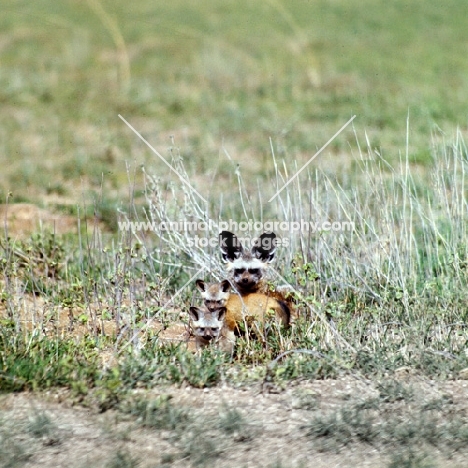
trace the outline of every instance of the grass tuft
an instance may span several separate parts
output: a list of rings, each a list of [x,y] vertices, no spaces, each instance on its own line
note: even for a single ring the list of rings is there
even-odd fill
[[[127,452],[123,450],[118,450],[105,465],[105,468],[136,468],[141,464],[137,458],[133,457]]]

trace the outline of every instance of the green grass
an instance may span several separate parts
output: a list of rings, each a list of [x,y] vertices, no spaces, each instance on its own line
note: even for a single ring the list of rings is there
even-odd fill
[[[206,388],[224,385],[254,385],[281,391],[294,381],[350,377],[376,380],[376,400],[352,401],[330,413],[321,411],[315,395],[299,395],[298,408],[316,413],[304,428],[305,437],[329,452],[353,445],[377,445],[392,453],[389,466],[432,467],[426,450],[459,451],[466,442],[466,421],[446,414],[447,400],[425,401],[409,386],[391,378],[404,368],[421,379],[465,379],[468,360],[466,353],[468,236],[466,226],[468,67],[466,59],[468,5],[463,0],[396,2],[301,1],[233,2],[142,1],[30,2],[15,0],[3,8],[0,20],[0,165],[0,197],[10,203],[31,202],[80,217],[81,232],[64,236],[43,232],[0,240],[1,295],[0,342],[0,392],[69,388],[74,400],[102,411],[117,410],[147,430],[174,432],[174,449],[161,463],[190,459],[194,467],[215,464],[231,445],[253,440],[258,435],[241,409],[226,406],[205,432],[186,411],[163,399],[134,398],[134,392],[169,384]],[[275,269],[296,289],[298,319],[288,331],[268,320],[256,336],[239,336],[233,357],[210,348],[195,355],[182,344],[164,342],[162,330],[148,326],[154,320],[164,329],[187,320],[187,308],[199,299],[191,285],[178,292],[203,265],[201,276],[225,277],[217,246],[202,248],[189,246],[192,235],[217,237],[217,229],[187,233],[167,231],[128,233],[118,230],[118,220],[214,221],[230,219],[237,221],[353,221],[353,232],[276,232],[290,243],[279,251]],[[118,119],[120,113],[209,201],[206,206]],[[358,118],[272,203],[266,202],[353,114]],[[29,420],[29,437],[55,440],[56,429],[45,413],[38,413]],[[0,458],[4,466],[20,466],[31,454],[17,439]],[[123,449],[108,461],[108,466],[136,466],[139,461]],[[2,443],[11,439],[2,425],[0,432]],[[116,359],[104,364],[106,352]]]
[[[467,432],[466,418],[460,416],[452,418],[449,414],[451,410],[449,402],[445,402],[444,407],[432,407],[427,397],[420,395],[416,403],[412,397],[406,397],[396,401],[390,401],[382,394],[378,397],[364,400],[354,397],[348,402],[329,412],[317,411],[313,412],[309,422],[302,427],[311,443],[317,443],[322,451],[339,452],[354,444],[361,444],[378,447],[380,451],[391,454],[390,466],[434,466],[425,452],[435,447],[443,453],[454,453],[461,449],[466,440]],[[395,381],[384,381],[379,384],[384,387],[395,386]],[[399,382],[397,384],[406,392],[411,393],[413,389]]]
[[[120,450],[106,463],[105,468],[135,468],[139,465],[139,461],[137,458],[133,457],[128,453],[124,451]]]
[[[456,126],[466,127],[467,87],[466,43],[468,38],[464,22],[467,5],[461,0],[445,2],[400,2],[366,1],[359,4],[270,0],[265,3],[202,1],[195,5],[179,0],[165,5],[147,1],[129,2],[88,1],[60,4],[46,0],[39,5],[17,0],[5,7],[0,24],[2,32],[0,99],[4,111],[0,117],[3,145],[0,157],[5,166],[0,183],[5,195],[10,190],[17,199],[35,200],[50,194],[73,203],[92,200],[92,192],[103,187],[107,198],[122,197],[127,183],[126,163],[147,163],[151,169],[170,178],[166,167],[139,141],[116,115],[120,112],[164,154],[171,143],[169,135],[175,135],[175,144],[181,147],[190,173],[207,171],[225,180],[228,162],[222,151],[223,143],[250,177],[271,170],[269,137],[279,158],[303,164],[352,114],[358,116],[354,124],[360,135],[367,131],[371,146],[379,149],[388,160],[395,161],[405,142],[406,119],[409,114],[411,140],[410,159],[422,165],[430,161],[429,133],[440,130],[450,135]],[[328,152],[341,153],[354,143],[349,131],[334,142]],[[138,174],[137,185],[143,187]]]
[[[43,412],[37,411],[36,414],[31,417],[29,423],[27,427],[29,434],[35,438],[51,437],[58,429],[51,419],[47,414]]]
[[[186,383],[195,387],[210,387],[226,380],[233,383],[254,380],[281,385],[290,380],[305,378],[334,378],[348,373],[377,378],[407,366],[430,378],[455,378],[468,367],[465,348],[466,296],[466,230],[463,221],[465,164],[463,139],[446,149],[434,151],[434,164],[417,180],[412,174],[413,169],[389,171],[377,161],[366,161],[350,181],[333,180],[317,171],[314,192],[295,186],[282,193],[276,219],[290,222],[307,216],[301,198],[313,194],[317,219],[336,219],[336,213],[355,221],[355,230],[348,234],[329,232],[309,238],[305,251],[298,248],[306,239],[304,234],[289,233],[290,247],[281,250],[277,267],[296,289],[298,317],[292,328],[284,330],[273,321],[266,321],[256,337],[248,334],[238,339],[233,360],[212,348],[196,356],[186,349],[184,344],[163,344],[156,331],[140,334],[152,319],[169,328],[175,320],[188,320],[185,311],[193,299],[193,288],[189,285],[172,305],[171,298],[202,265],[221,277],[225,273],[216,251],[188,245],[193,232],[156,232],[153,238],[121,232],[119,238],[96,242],[91,235],[83,237],[80,245],[74,237],[62,238],[44,232],[25,241],[4,241],[2,265],[5,283],[2,299],[7,313],[2,334],[3,390],[14,390],[70,386],[85,396],[93,388],[103,410],[117,404],[120,392],[140,384],[148,388],[163,382]],[[189,213],[187,219],[207,219],[193,192],[180,199],[178,190],[161,200],[161,181],[149,178],[146,193],[149,215],[153,221],[180,219],[181,213]],[[29,294],[42,299],[50,313],[36,317],[36,327],[31,330],[24,325],[22,304],[17,301],[18,284]],[[102,379],[99,355],[114,346],[121,358],[118,365]],[[56,320],[63,308],[78,308],[79,314],[70,318],[66,330],[57,327]],[[222,213],[213,212],[211,220],[239,213],[238,201],[231,199]],[[400,388],[380,388],[390,400],[400,398]],[[257,205],[250,201],[246,208],[258,220]],[[72,385],[68,376],[73,361],[75,377]],[[106,333],[105,323],[115,326]]]
[[[298,317],[291,329],[284,330],[273,321],[266,321],[256,337],[247,334],[237,340],[233,361],[213,348],[195,356],[183,345],[163,344],[156,331],[140,334],[152,319],[169,328],[175,320],[187,320],[185,312],[193,297],[193,288],[189,285],[172,305],[171,298],[202,265],[218,276],[226,274],[216,251],[188,245],[192,232],[156,232],[153,238],[121,232],[120,237],[96,242],[92,236],[83,236],[80,245],[74,237],[62,238],[44,232],[24,241],[4,240],[2,265],[5,281],[2,299],[7,313],[2,334],[3,389],[7,391],[64,385],[84,394],[98,386],[97,397],[104,410],[116,404],[119,392],[137,385],[152,386],[162,382],[187,383],[195,387],[211,387],[222,381],[262,380],[279,384],[297,378],[333,378],[350,372],[375,378],[408,366],[431,378],[455,378],[468,367],[465,346],[466,229],[463,222],[465,158],[462,139],[444,150],[434,151],[434,164],[417,180],[412,174],[413,169],[389,171],[377,161],[366,162],[350,181],[333,180],[317,171],[314,192],[295,186],[282,194],[275,219],[290,221],[307,218],[301,197],[314,195],[317,219],[337,219],[336,213],[355,222],[355,230],[347,235],[331,231],[310,238],[307,248],[300,253],[299,246],[305,242],[305,234],[289,233],[290,247],[281,250],[277,267],[296,289]],[[188,212],[187,219],[208,219],[192,192],[180,199],[178,190],[161,199],[161,181],[149,178],[146,193],[149,215],[153,221],[171,221]],[[26,293],[42,299],[49,313],[35,318],[33,330],[24,326],[24,310],[16,295],[20,284]],[[102,380],[99,355],[111,346],[122,356],[118,366]],[[70,317],[66,329],[57,327],[57,318],[64,308],[78,308],[80,314]],[[238,201],[232,198],[221,213],[213,212],[211,220],[239,213]],[[389,399],[399,399],[400,388],[381,388]],[[67,374],[73,361],[76,377],[72,386]],[[260,219],[254,201],[244,208]],[[115,325],[106,332],[105,323]]]
[[[11,428],[7,426],[3,418],[0,422],[0,443],[2,447],[2,451],[0,453],[0,462],[2,467],[9,468],[14,468],[22,466],[26,463],[31,456],[26,445],[23,441],[18,441],[14,439]]]
[[[121,410],[135,418],[139,424],[145,427],[161,430],[175,430],[181,425],[190,421],[190,417],[186,410],[174,407],[171,403],[169,398],[163,395],[153,401],[149,401],[144,399],[126,402],[126,404],[122,406]]]

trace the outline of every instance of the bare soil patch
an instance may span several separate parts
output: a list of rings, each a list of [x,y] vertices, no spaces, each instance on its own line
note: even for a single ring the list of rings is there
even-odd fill
[[[192,417],[192,426],[180,427],[174,430],[143,427],[138,421],[113,410],[104,413],[74,405],[66,392],[39,394],[13,394],[0,397],[1,421],[0,431],[11,446],[23,447],[25,457],[19,466],[34,467],[57,467],[112,466],[119,454],[135,463],[122,466],[157,467],[161,466],[182,467],[192,466],[247,467],[281,466],[286,467],[388,467],[396,450],[405,450],[404,444],[397,447],[356,443],[331,450],[324,450],[322,445],[306,434],[304,428],[316,414],[330,413],[347,404],[352,399],[362,400],[378,396],[379,392],[375,383],[348,377],[338,380],[315,381],[292,383],[279,393],[262,393],[260,386],[236,388],[221,385],[210,389],[196,389],[189,387],[160,387],[149,392],[135,391],[135,398],[154,398],[168,394],[173,407],[186,409]],[[464,381],[438,382],[414,379],[410,382],[416,399],[437,400],[444,397],[451,408],[449,413],[464,414],[467,409],[468,383]],[[431,465],[406,465],[419,466],[459,467],[466,466],[466,451],[459,450],[448,453],[433,447],[426,447],[424,453],[430,456]],[[237,409],[243,418],[245,425],[229,434],[219,432],[217,422],[227,407]],[[31,423],[38,414],[46,414],[54,428],[52,433],[38,437],[31,434]],[[389,413],[398,410],[389,406]]]
[[[54,213],[49,210],[40,208],[33,204],[22,203],[16,204],[0,204],[0,219],[6,233],[10,236],[23,239],[36,232],[40,232],[45,229],[49,230],[58,234],[62,234],[72,232],[77,232],[78,226],[77,218],[72,216]]]

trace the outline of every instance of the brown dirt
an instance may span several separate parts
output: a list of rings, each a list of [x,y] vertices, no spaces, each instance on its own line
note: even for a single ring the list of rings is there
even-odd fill
[[[2,231],[8,233],[9,237],[22,238],[26,238],[35,232],[39,232],[44,229],[60,234],[71,232],[77,232],[78,224],[76,217],[60,214],[56,214],[48,210],[40,208],[32,204],[21,203],[17,204],[0,204],[0,221],[3,228]]]
[[[26,293],[22,294],[16,294],[6,302],[0,303],[0,319],[9,319],[8,308],[15,309],[15,322],[23,330],[31,331],[35,330],[47,336],[57,338],[68,338],[72,337],[80,339],[86,336],[93,336],[97,335],[113,336],[128,341],[135,338],[126,321],[128,314],[122,313],[119,330],[115,319],[103,319],[102,312],[106,305],[91,304],[85,309],[78,307],[66,307],[49,302],[41,296]],[[195,339],[190,333],[187,322],[175,321],[165,328],[159,320],[148,318],[136,338],[143,347],[147,337],[146,330],[158,334],[161,343],[171,343],[185,342],[190,350],[195,351]],[[101,353],[104,367],[112,365],[117,357],[113,350],[105,350]],[[129,300],[124,299],[121,306],[130,308]],[[80,319],[84,316],[89,319],[85,322]]]
[[[186,387],[162,387],[146,393],[147,398],[161,394],[171,395],[174,406],[188,408],[202,426],[206,424],[207,434],[210,438],[210,423],[222,410],[223,404],[238,408],[249,424],[254,437],[242,440],[242,433],[216,440],[221,453],[219,458],[210,461],[208,453],[205,466],[227,467],[270,467],[280,460],[283,467],[387,467],[393,449],[382,451],[370,445],[356,445],[333,452],[321,452],[314,441],[306,437],[302,428],[316,411],[324,411],[339,407],[352,398],[376,396],[375,386],[370,382],[347,378],[339,380],[315,381],[290,384],[285,390],[275,394],[262,393],[260,387],[238,388],[223,386],[203,390]],[[30,456],[24,467],[68,467],[105,466],[120,449],[139,459],[139,467],[169,466],[178,468],[191,466],[190,457],[180,460],[181,443],[174,441],[168,431],[145,429],[134,421],[125,420],[119,412],[111,411],[101,414],[93,410],[72,405],[66,392],[41,394],[15,394],[0,397],[0,409],[2,414],[0,431],[10,427],[13,441],[27,446]],[[468,382],[451,382],[415,381],[415,387],[426,396],[449,396],[458,410],[467,408]],[[43,410],[58,429],[55,437],[31,438],[26,429],[29,417]],[[431,461],[440,467],[466,467],[466,459],[463,453],[454,453],[449,460],[435,449],[431,449]],[[305,409],[300,402],[304,394],[315,401],[314,408]],[[162,459],[175,454],[175,461],[164,466]],[[203,450],[201,441],[198,450]]]

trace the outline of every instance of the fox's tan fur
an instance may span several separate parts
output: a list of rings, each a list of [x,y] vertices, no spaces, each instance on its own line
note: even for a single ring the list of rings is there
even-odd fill
[[[223,304],[226,309],[226,314],[224,318],[224,327],[230,336],[239,331],[239,325],[255,321],[263,323],[268,312],[271,310],[284,326],[289,325],[289,315],[280,302],[274,298],[261,292],[254,292],[244,295],[229,292],[226,285],[229,284],[226,280],[220,283],[205,284],[202,280],[197,280],[196,284],[201,291],[205,306],[208,309],[214,305]]]
[[[239,325],[244,323],[248,325],[253,322],[265,323],[266,314],[272,311],[283,326],[287,326],[289,323],[288,317],[277,300],[262,293],[252,293],[246,296],[242,296],[235,294],[231,294],[226,306],[227,310],[225,321],[225,327],[234,332],[239,331]]]

